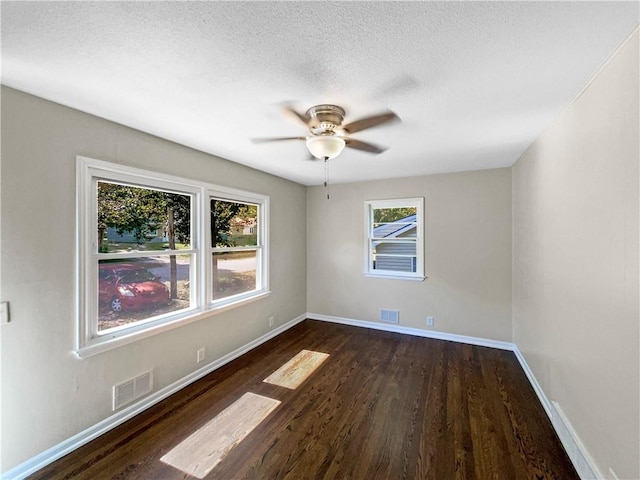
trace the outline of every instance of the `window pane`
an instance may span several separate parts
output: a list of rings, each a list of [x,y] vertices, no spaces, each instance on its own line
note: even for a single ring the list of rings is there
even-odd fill
[[[99,261],[98,270],[98,332],[150,319],[166,313],[190,308],[190,272],[193,255],[160,256]]]
[[[214,252],[212,257],[213,265],[213,299],[217,300],[239,294],[256,290],[257,251],[251,251],[221,252]]]
[[[399,207],[397,208],[382,208],[373,210],[373,222],[371,236],[373,238],[397,238],[416,237],[417,215],[417,211],[416,207]]]
[[[254,246],[258,245],[258,205],[215,199],[211,199],[210,205],[211,211],[211,235],[213,247],[223,247]]]
[[[379,255],[374,258],[374,270],[378,270],[402,272],[416,272],[416,257],[403,257]]]
[[[375,270],[387,270],[405,272],[416,272],[416,246],[415,242],[372,242],[373,260],[373,265]]]
[[[97,226],[98,252],[104,253],[149,250],[153,251],[169,249],[191,248],[191,195],[172,193],[141,187],[137,187],[102,181],[97,181]]]
[[[394,208],[382,208],[374,209],[373,214],[374,214],[373,219],[374,223],[378,223],[395,222],[400,220],[405,222],[410,221],[415,222],[415,217],[411,220],[407,220],[408,217],[416,215],[417,211],[416,207],[398,207]]]

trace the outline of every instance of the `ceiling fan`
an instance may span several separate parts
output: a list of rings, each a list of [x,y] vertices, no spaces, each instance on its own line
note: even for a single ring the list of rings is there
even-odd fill
[[[308,136],[266,138],[251,139],[255,143],[259,143],[292,140],[304,140],[309,151],[316,158],[326,161],[336,157],[347,147],[374,154],[382,153],[386,148],[351,138],[351,134],[380,125],[401,120],[394,112],[388,111],[360,119],[344,125],[345,110],[340,106],[329,104],[322,104],[311,107],[303,115],[290,106],[285,107],[285,111],[292,114],[308,128],[309,132]]]

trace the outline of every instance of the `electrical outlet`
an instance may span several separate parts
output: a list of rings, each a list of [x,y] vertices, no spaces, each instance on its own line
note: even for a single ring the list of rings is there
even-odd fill
[[[205,348],[201,348],[197,350],[197,363],[201,363],[204,360],[205,356]]]
[[[427,316],[426,318],[426,322],[427,326],[433,326],[434,324],[434,318],[430,316]]]
[[[269,327],[273,327],[274,325],[274,318],[275,317],[271,316],[268,321],[268,323]]]

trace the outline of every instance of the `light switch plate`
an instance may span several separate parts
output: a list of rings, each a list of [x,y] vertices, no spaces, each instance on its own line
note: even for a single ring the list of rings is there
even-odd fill
[[[9,302],[0,302],[0,324],[10,323],[9,322]]]

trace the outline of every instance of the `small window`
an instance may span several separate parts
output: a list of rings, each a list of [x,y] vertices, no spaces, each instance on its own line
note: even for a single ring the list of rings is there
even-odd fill
[[[365,250],[365,274],[369,276],[418,280],[424,280],[423,241],[423,198],[367,201],[365,207],[366,241]]]

